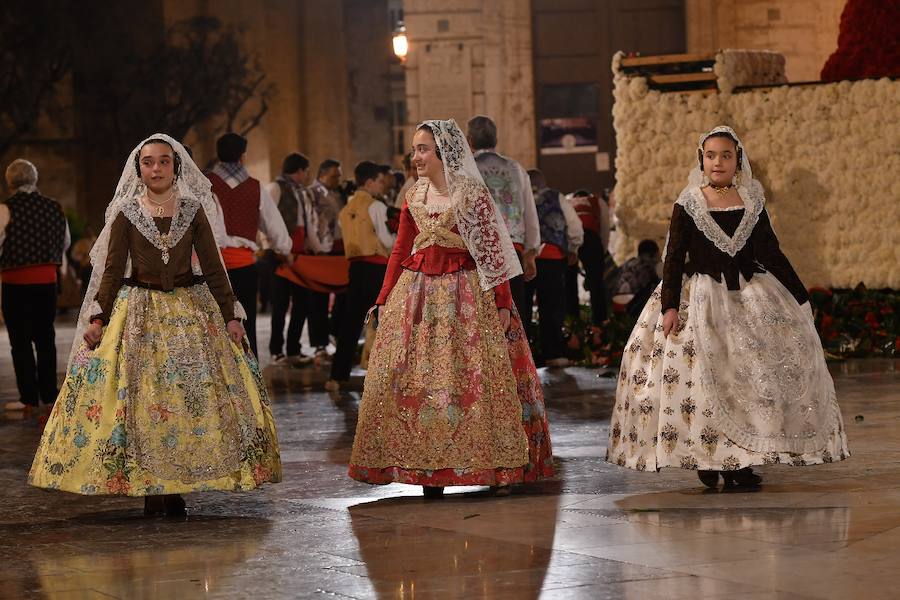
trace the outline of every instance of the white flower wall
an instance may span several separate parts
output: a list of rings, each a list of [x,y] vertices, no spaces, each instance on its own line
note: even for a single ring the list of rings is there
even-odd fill
[[[696,160],[697,137],[719,124],[732,125],[746,146],[754,173],[766,190],[767,206],[783,249],[807,286],[853,287],[861,281],[871,288],[886,287],[900,289],[900,104],[900,82],[887,79],[782,87],[731,93],[739,85],[783,83],[784,58],[773,52],[725,51],[718,55],[715,67],[720,93],[664,93],[649,90],[646,79],[622,74],[619,54],[612,60],[615,77],[613,117],[617,140],[616,212],[620,230],[614,254],[618,263],[635,254],[637,243],[644,237],[664,241],[673,204]]]

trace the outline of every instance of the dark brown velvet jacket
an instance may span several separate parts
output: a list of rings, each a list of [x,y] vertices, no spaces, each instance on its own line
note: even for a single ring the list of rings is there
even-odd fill
[[[785,255],[781,251],[767,212],[764,208],[747,242],[734,257],[718,249],[697,227],[693,219],[680,204],[675,204],[672,215],[662,282],[662,310],[679,309],[683,275],[689,277],[696,273],[706,274],[720,282],[724,280],[729,290],[740,290],[739,275],[749,282],[755,273],[769,272],[785,286],[800,304],[809,300],[806,289]],[[710,216],[729,237],[733,236],[744,214],[744,209],[724,211],[711,211]]]
[[[220,309],[226,323],[234,318],[234,305],[236,301],[229,280],[219,257],[219,251],[214,235],[204,212],[199,209],[187,230],[176,246],[169,251],[169,264],[163,264],[161,251],[142,235],[122,212],[118,214],[111,227],[109,246],[105,270],[96,299],[102,312],[92,316],[91,320],[96,318],[108,323],[116,297],[123,284],[131,284],[169,292],[176,287],[189,287],[205,280]],[[161,234],[167,233],[171,225],[172,217],[153,218]],[[195,276],[191,267],[192,250],[196,250],[203,273],[202,277]],[[132,271],[129,279],[125,280],[124,275],[129,254],[132,260]]]

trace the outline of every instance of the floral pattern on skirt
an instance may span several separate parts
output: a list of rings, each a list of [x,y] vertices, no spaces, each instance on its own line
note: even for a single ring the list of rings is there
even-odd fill
[[[513,311],[512,324],[505,337],[499,326],[493,291],[482,292],[474,270],[434,276],[405,270],[384,306],[369,363],[349,471],[354,480],[382,484],[394,482],[433,486],[474,485],[504,485],[553,476],[552,451],[540,383],[518,315]]]
[[[256,360],[230,341],[217,304],[205,283],[168,292],[122,286],[100,345],[93,351],[82,345],[75,357],[47,423],[28,478],[30,485],[90,495],[98,494],[140,496],[211,490],[249,491],[263,483],[281,481],[281,468],[276,433],[265,387]]]
[[[606,461],[641,471],[670,467],[705,470],[735,470],[749,466],[771,464],[810,465],[834,462],[850,457],[839,409],[828,426],[830,433],[823,448],[817,451],[804,453],[776,452],[757,452],[741,447],[725,435],[718,426],[710,399],[704,396],[701,376],[702,372],[694,325],[691,318],[692,277],[684,282],[677,322],[667,339],[663,334],[660,286],[655,290],[641,314],[625,348],[616,391],[616,400],[611,419]]]

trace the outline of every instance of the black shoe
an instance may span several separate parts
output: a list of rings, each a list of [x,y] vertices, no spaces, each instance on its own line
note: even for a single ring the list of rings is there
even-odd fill
[[[748,467],[734,471],[723,471],[722,474],[725,486],[746,487],[750,488],[760,486],[762,480],[761,476],[754,474],[751,468]]]
[[[714,470],[698,470],[698,476],[701,482],[708,488],[714,489],[717,488],[719,479],[719,472]]]
[[[153,516],[165,514],[165,496],[145,496],[144,507],[144,516]]]
[[[423,486],[423,494],[425,499],[441,499],[444,495],[444,487],[427,486]]]
[[[167,517],[187,517],[186,504],[183,498],[179,495],[165,495],[164,498],[165,513]]]

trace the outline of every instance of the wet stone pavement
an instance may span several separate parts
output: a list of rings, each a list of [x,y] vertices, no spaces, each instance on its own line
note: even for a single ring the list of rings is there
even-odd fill
[[[284,462],[285,482],[245,494],[214,493],[187,495],[188,519],[143,518],[141,500],[78,496],[28,488],[24,479],[40,434],[35,419],[13,414],[0,415],[0,599],[203,598],[363,598],[620,599],[897,598],[900,539],[900,361],[856,361],[832,366],[853,457],[839,464],[802,468],[776,466],[759,469],[766,479],[761,491],[750,493],[707,493],[692,472],[637,473],[603,463],[615,381],[589,369],[542,370],[554,447],[561,473],[559,480],[515,490],[510,497],[493,498],[477,487],[454,489],[441,501],[424,501],[420,488],[400,485],[368,486],[345,477],[363,379],[359,372],[348,390],[333,395],[322,391],[327,372],[322,367],[266,367]],[[6,334],[0,334],[0,399],[15,399],[15,386]],[[60,324],[58,338],[61,369],[72,335],[72,328]],[[265,317],[259,326],[262,345],[269,339]]]

